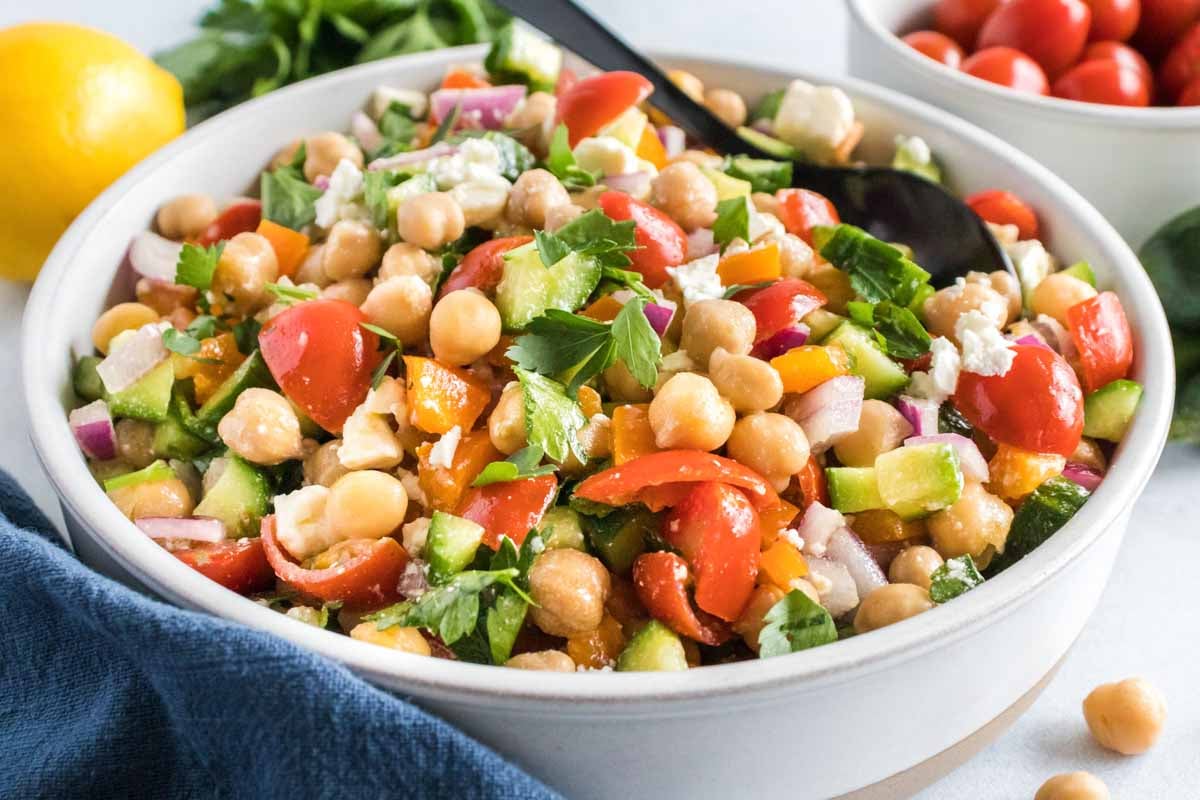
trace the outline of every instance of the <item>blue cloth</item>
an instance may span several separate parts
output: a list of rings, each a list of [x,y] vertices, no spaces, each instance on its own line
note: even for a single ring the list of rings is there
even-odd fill
[[[0,798],[401,798],[555,798],[556,794],[487,748],[410,703],[370,686],[341,666],[270,635],[149,599],[87,569],[59,544],[49,522],[9,476],[0,471],[0,758]]]

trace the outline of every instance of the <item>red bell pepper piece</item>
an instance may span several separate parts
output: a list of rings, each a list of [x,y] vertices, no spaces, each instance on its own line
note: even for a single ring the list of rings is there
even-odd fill
[[[687,563],[677,554],[662,551],[643,554],[633,563],[632,574],[636,594],[651,616],[667,625],[678,634],[708,645],[721,645],[734,635],[727,623],[704,612],[693,609],[688,594],[690,575]]]
[[[262,218],[262,205],[259,200],[243,199],[233,203],[220,214],[197,239],[197,244],[207,247],[218,242],[230,239],[239,233],[256,231]]]
[[[826,296],[813,285],[803,280],[789,278],[751,292],[738,294],[734,298],[752,311],[756,320],[756,344],[764,341],[785,329],[799,324],[804,317],[827,302]]]
[[[558,488],[556,479],[552,474],[530,478],[494,483],[470,489],[461,502],[456,512],[458,516],[471,520],[485,528],[483,543],[494,550],[498,549],[501,537],[508,536],[518,547],[523,543],[529,531],[537,526],[553,501]]]
[[[439,293],[439,298],[453,291],[466,288],[476,288],[488,295],[493,292],[502,278],[504,265],[503,254],[531,241],[534,237],[522,235],[489,240],[473,248],[454,269],[443,284]]]
[[[756,472],[733,460],[700,450],[669,450],[642,456],[588,477],[576,487],[574,495],[595,502],[616,506],[645,501],[647,497],[662,497],[661,491],[669,491],[670,506],[682,501],[682,489],[666,489],[663,485],[714,482],[729,484],[743,489],[756,508],[761,510],[778,504],[778,495],[769,482]]]
[[[821,466],[815,455],[810,455],[809,459],[796,477],[802,496],[802,507],[806,510],[814,501],[828,506],[830,501],[825,470]]]
[[[798,236],[811,246],[813,242],[812,228],[820,226],[830,226],[839,224],[840,218],[835,206],[828,198],[816,192],[805,189],[786,188],[776,191],[776,198],[779,203],[779,216],[787,231]]]
[[[1115,380],[1126,377],[1131,367],[1134,353],[1132,332],[1120,300],[1113,292],[1105,291],[1068,309],[1067,316],[1070,334],[1078,352],[1086,391],[1092,392]]]

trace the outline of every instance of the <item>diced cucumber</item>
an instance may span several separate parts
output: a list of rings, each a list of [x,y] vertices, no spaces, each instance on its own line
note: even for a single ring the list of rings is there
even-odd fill
[[[895,394],[907,386],[909,379],[902,367],[887,356],[869,331],[847,320],[826,337],[823,343],[827,345],[837,344],[852,357],[851,373],[865,378],[866,386],[865,395],[867,399],[885,399]]]
[[[786,90],[781,88],[769,92],[761,98],[752,111],[749,116],[751,122],[763,119],[773,122],[778,112],[785,94]]]
[[[102,360],[99,356],[80,356],[73,369],[72,374],[73,389],[78,397],[87,401],[93,401],[104,397],[105,391],[103,383],[95,369]]]
[[[822,308],[817,308],[804,317],[802,321],[810,328],[810,344],[820,343],[841,324],[846,322],[846,318]]]
[[[534,243],[530,242],[505,254],[503,276],[496,290],[496,303],[506,330],[515,331],[523,329],[529,322],[549,309],[573,311],[583,304],[599,282],[601,275],[601,266],[595,259],[573,252],[549,268],[544,265]]]
[[[171,406],[165,419],[156,425],[152,444],[155,455],[170,459],[189,460],[211,448],[212,444],[207,440],[192,433],[184,424],[184,419],[192,415],[186,398],[177,386],[173,392],[171,400]]]
[[[680,671],[688,669],[686,657],[682,642],[677,634],[657,620],[652,620],[636,634],[618,657],[616,671]]]
[[[429,173],[420,173],[387,190],[386,195],[388,208],[389,224],[394,222],[394,216],[398,208],[406,201],[416,196],[427,193],[436,192],[438,188],[436,180]]]
[[[887,507],[905,520],[915,519],[957,503],[963,489],[964,481],[957,454],[952,445],[939,443],[899,448],[877,456],[875,467],[880,496]]]
[[[228,453],[222,457],[213,460],[204,476],[204,496],[194,511],[194,516],[218,519],[225,523],[227,538],[240,538],[257,535],[261,519],[267,512],[270,499],[270,486],[266,476],[252,465],[232,453]]]
[[[1069,275],[1085,282],[1094,287],[1096,286],[1096,277],[1093,270],[1087,261],[1079,261],[1062,270],[1063,274]]]
[[[1003,552],[990,563],[985,573],[989,576],[998,573],[1031,552],[1067,523],[1085,503],[1090,492],[1074,482],[1061,477],[1055,477],[1043,483],[1022,504],[1015,514]]]
[[[1121,441],[1135,412],[1143,393],[1143,388],[1139,383],[1125,379],[1119,379],[1104,386],[1087,396],[1085,400],[1085,419],[1083,432],[1085,436],[1116,442]]]
[[[926,283],[919,286],[914,293],[913,300],[909,303],[908,309],[924,324],[924,314],[923,310],[925,302],[929,297],[932,297],[936,290],[930,284]]]
[[[602,518],[585,517],[586,531],[589,542],[602,561],[614,572],[620,574],[627,573],[638,556],[646,551],[647,537],[658,534],[659,516],[645,509],[619,509]]]
[[[753,192],[764,192],[773,194],[780,189],[790,187],[792,182],[793,166],[792,162],[753,158],[740,155],[730,158],[725,168],[726,174],[739,179],[749,181]]]
[[[514,22],[509,22],[496,34],[496,38],[485,59],[485,67],[492,76],[504,81],[525,83],[533,91],[553,92],[562,64],[562,51],[552,43],[541,38],[530,30]]]
[[[742,139],[776,159],[795,161],[803,161],[807,160],[802,152],[788,143],[747,126],[737,127],[737,133]]]
[[[167,480],[177,477],[175,472],[164,460],[156,460],[147,466],[134,472],[127,472],[103,481],[105,491],[110,492],[120,489],[145,483]]]
[[[549,509],[542,518],[539,528],[543,541],[547,549],[573,549],[583,551],[587,549],[586,541],[579,514],[567,506],[556,506]]]
[[[751,193],[751,182],[737,178],[715,169],[707,167],[700,167],[701,171],[715,186],[718,196],[718,202],[738,197],[748,197]]]
[[[884,503],[879,492],[876,470],[871,467],[859,468],[839,467],[826,469],[828,487],[833,509],[845,513],[851,513],[884,508]]]
[[[217,389],[197,411],[194,418],[195,425],[191,432],[212,442],[220,441],[216,431],[217,425],[221,419],[234,405],[238,396],[247,388],[274,388],[275,383],[259,351],[255,350]]]
[[[635,106],[631,106],[598,131],[597,135],[610,137],[618,140],[636,152],[648,121],[647,115]]]
[[[167,358],[131,385],[119,392],[110,394],[106,399],[112,416],[116,418],[131,418],[154,422],[160,422],[166,418],[170,402],[172,388],[174,381],[174,371],[171,358]]]
[[[443,583],[472,563],[486,530],[475,522],[440,511],[435,511],[430,522],[424,553],[430,566],[429,579],[434,585]]]

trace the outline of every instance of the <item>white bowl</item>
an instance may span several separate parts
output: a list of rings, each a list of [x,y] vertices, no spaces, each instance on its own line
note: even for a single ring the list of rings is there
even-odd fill
[[[1181,212],[1200,203],[1200,108],[1132,108],[1083,103],[1012,91],[934,62],[903,43],[897,36],[931,27],[933,0],[849,0],[850,73],[938,105],[991,132],[1029,154],[1063,177],[1093,203],[1131,244],[1138,248],[1157,228]]]
[[[1039,684],[1078,635],[1100,596],[1134,504],[1161,452],[1172,408],[1173,373],[1168,329],[1153,289],[1122,239],[1066,184],[1014,149],[941,111],[867,84],[841,79],[867,128],[866,152],[886,153],[896,132],[923,135],[943,158],[958,190],[1007,185],[1040,209],[1055,250],[1069,260],[1087,258],[1124,301],[1137,337],[1137,377],[1146,385],[1146,397],[1107,480],[1074,521],[1037,551],[1000,576],[945,607],[872,634],[788,657],[671,673],[562,675],[461,664],[393,652],[308,626],[227,591],[184,565],[138,531],[110,502],[92,479],[69,431],[64,410],[71,398],[68,351],[90,352],[90,323],[122,288],[109,291],[131,236],[147,227],[161,201],[177,193],[203,190],[219,197],[240,193],[276,149],[301,133],[343,128],[374,86],[382,82],[426,88],[436,82],[448,63],[479,59],[484,50],[470,47],[360,66],[279,91],[202,124],[131,171],[79,217],[53,251],[31,295],[23,325],[23,374],[33,442],[61,499],[75,545],[85,558],[180,605],[237,620],[338,660],[374,683],[415,698],[574,797],[724,798],[779,794],[808,798],[837,796],[893,777],[970,738]],[[751,97],[794,78],[792,73],[707,60],[663,59]],[[879,790],[895,797],[913,788],[911,773]],[[943,758],[923,778],[949,767]]]

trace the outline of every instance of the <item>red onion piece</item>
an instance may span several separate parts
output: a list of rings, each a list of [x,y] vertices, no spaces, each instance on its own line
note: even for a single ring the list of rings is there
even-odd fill
[[[407,564],[399,580],[397,588],[400,594],[407,599],[416,599],[426,592],[429,587],[427,574],[428,568],[426,562],[419,559],[411,559]]]
[[[125,389],[151,370],[167,357],[168,353],[162,341],[162,326],[167,323],[151,323],[140,328],[97,366],[97,372],[108,392],[115,393]]]
[[[667,125],[669,126],[661,126],[657,128],[657,134],[663,146],[668,158],[673,158],[683,153],[686,148],[686,134],[680,127]]]
[[[602,181],[609,189],[625,193],[635,197],[644,197],[649,191],[651,177],[649,173],[644,170],[620,175],[605,176]]]
[[[752,355],[765,360],[769,360],[778,356],[782,355],[795,348],[803,346],[808,340],[811,334],[810,327],[803,323],[798,323],[782,330],[754,347]]]
[[[1015,343],[1019,345],[1033,346],[1049,350],[1053,352],[1053,349],[1043,340],[1037,336],[1027,334],[1027,335],[1020,337],[1015,340]]]
[[[933,435],[938,433],[938,421],[939,405],[930,400],[914,398],[906,395],[901,395],[897,400],[896,407],[912,427],[915,435],[920,436]]]
[[[829,448],[840,437],[858,429],[865,392],[865,380],[857,376],[840,376],[831,379],[806,393],[788,400],[784,406],[784,412],[798,422],[804,430],[814,453],[819,453]]]
[[[859,598],[864,598],[877,588],[886,585],[888,581],[878,563],[860,539],[848,528],[843,527],[833,533],[827,547],[827,557],[845,566],[853,578]]]
[[[134,520],[135,525],[152,539],[181,539],[196,541],[217,543],[226,540],[225,524],[218,519],[200,518],[143,517]]]
[[[68,418],[70,427],[82,451],[90,458],[97,460],[109,460],[116,456],[116,442],[114,425],[105,400],[97,400],[84,406],[71,411]]]
[[[430,96],[431,115],[435,123],[441,123],[457,106],[460,110],[458,128],[498,130],[526,95],[526,87],[522,85],[504,85],[483,88],[439,89]]]
[[[811,581],[820,593],[821,603],[833,618],[840,617],[858,606],[860,599],[855,581],[846,566],[839,562],[823,558],[812,557],[807,559]]]
[[[173,283],[176,275],[176,269],[183,243],[170,240],[151,231],[142,231],[133,238],[129,251],[129,259],[134,271],[143,277]]]
[[[1076,349],[1072,338],[1066,328],[1054,318],[1044,314],[1040,314],[1030,323],[1036,332],[1041,335],[1049,347],[1065,357],[1069,359],[1075,355]]]
[[[313,181],[314,187],[324,191],[328,190],[330,183],[330,179],[328,175],[318,175]]]
[[[985,483],[989,478],[989,469],[988,464],[975,442],[970,439],[959,434],[951,433],[940,433],[926,436],[915,436],[908,438],[904,441],[904,446],[918,446],[930,444],[950,444],[957,452],[961,470],[965,478]]]
[[[444,142],[440,142],[428,148],[400,153],[384,158],[374,160],[367,167],[368,171],[388,170],[420,163],[444,156],[452,155],[458,151],[458,147]]]
[[[804,541],[804,554],[819,557],[824,556],[830,537],[838,530],[846,525],[845,517],[839,512],[814,501],[806,508],[796,532]]]
[[[909,546],[908,542],[902,541],[897,542],[864,543],[864,545],[870,553],[878,565],[880,569],[886,573],[890,567],[891,563],[898,554]]]
[[[1094,491],[1102,483],[1104,475],[1093,468],[1076,462],[1066,464],[1061,476],[1076,483],[1090,492]]]
[[[647,320],[658,335],[662,338],[670,324],[675,312],[675,308],[655,303],[647,303],[644,308],[644,312]]]
[[[367,114],[360,110],[354,113],[351,119],[350,129],[352,134],[364,150],[369,152],[378,148],[383,142],[383,137],[376,123]]]
[[[708,256],[719,251],[719,246],[716,244],[712,230],[707,228],[699,228],[687,235],[687,260],[691,261]]]

